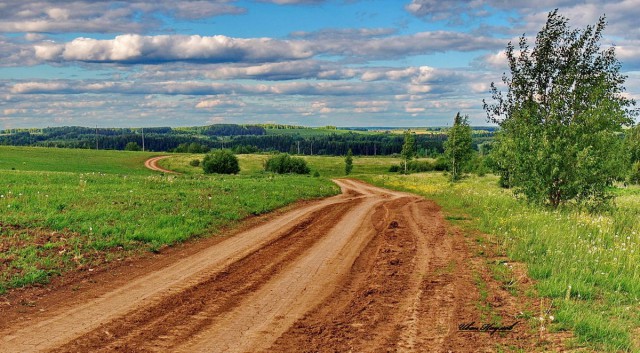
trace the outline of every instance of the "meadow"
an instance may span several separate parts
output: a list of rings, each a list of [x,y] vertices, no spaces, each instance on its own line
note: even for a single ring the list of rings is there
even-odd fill
[[[51,276],[76,268],[86,268],[140,251],[156,251],[162,247],[195,237],[217,235],[223,228],[232,226],[248,216],[261,214],[302,199],[311,199],[339,193],[339,188],[327,179],[291,175],[281,176],[264,173],[232,176],[178,175],[164,175],[144,169],[143,161],[153,154],[130,152],[0,147],[0,291],[31,284],[47,282]]]
[[[25,171],[74,172],[82,173],[95,172],[115,174],[140,175],[149,175],[153,173],[144,167],[144,161],[151,157],[159,155],[158,153],[146,152],[115,151],[99,150],[69,149],[59,148],[0,146],[0,171],[8,170]]]
[[[391,165],[400,165],[401,159],[392,157],[354,156],[352,176],[356,177],[362,174],[377,175],[387,173]],[[341,156],[300,156],[308,162],[312,174],[317,171],[321,177],[344,177],[345,158]],[[204,158],[204,154],[177,154],[169,158],[159,161],[159,165],[164,168],[187,174],[203,174],[202,168],[192,166],[188,163],[194,159],[201,160]],[[272,155],[264,154],[242,154],[237,156],[239,160],[241,170],[239,175],[252,175],[264,173],[264,162]]]
[[[536,293],[530,294],[552,299],[549,309],[554,318],[552,330],[572,330],[578,339],[576,346],[586,345],[598,351],[640,351],[640,188],[634,187],[616,190],[615,208],[607,212],[595,214],[570,208],[557,210],[551,210],[533,206],[515,198],[509,190],[499,188],[495,176],[480,177],[472,176],[459,183],[451,184],[440,172],[405,176],[362,176],[364,180],[380,186],[416,193],[437,201],[443,207],[448,219],[463,226],[479,230],[489,235],[491,240],[510,260],[526,264],[529,275],[536,283]],[[518,286],[517,278],[504,276],[504,286]],[[528,314],[537,318],[537,312]]]

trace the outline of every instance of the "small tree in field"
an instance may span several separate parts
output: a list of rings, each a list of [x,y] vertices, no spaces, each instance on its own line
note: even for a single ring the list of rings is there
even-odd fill
[[[240,170],[239,163],[237,157],[231,151],[226,149],[216,150],[213,153],[206,155],[201,164],[202,164],[203,170],[205,174],[217,173],[220,174],[237,174]]]
[[[345,174],[348,175],[350,174],[353,168],[353,154],[351,148],[349,148],[347,154],[345,158]]]
[[[472,135],[471,128],[469,125],[467,116],[462,116],[458,112],[454,119],[453,127],[449,130],[447,138],[444,144],[445,156],[449,164],[449,169],[451,177],[451,181],[458,181],[462,176],[463,167],[470,161],[473,155],[472,142]]]
[[[623,95],[625,77],[620,72],[621,65],[615,56],[614,47],[601,51],[599,42],[606,24],[602,16],[596,25],[580,30],[568,27],[568,19],[558,14],[557,10],[549,13],[546,24],[537,35],[534,48],[530,48],[524,35],[519,41],[518,50],[509,42],[506,52],[511,74],[502,76],[507,90],[505,95],[492,83],[493,104],[484,104],[489,121],[499,124],[501,129],[492,153],[493,163],[501,166],[501,175],[509,177],[509,185],[532,201],[547,204],[556,207],[570,200],[600,204],[608,199],[607,188],[614,179],[620,158],[616,158],[623,139],[618,137],[623,126],[632,124],[636,111],[630,108],[636,103]]]
[[[416,146],[415,145],[415,135],[410,130],[406,130],[404,134],[404,143],[401,151],[401,155],[403,159],[404,167],[404,172],[407,173],[408,167],[407,169],[408,163],[415,155]]]

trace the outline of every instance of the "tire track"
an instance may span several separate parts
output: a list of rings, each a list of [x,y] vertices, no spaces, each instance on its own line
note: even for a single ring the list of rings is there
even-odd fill
[[[216,317],[236,308],[243,297],[259,289],[290,263],[294,262],[300,255],[315,243],[320,240],[332,225],[328,221],[338,216],[362,200],[355,199],[348,202],[327,206],[312,213],[287,230],[282,235],[221,271],[188,289],[168,296],[151,307],[144,307],[88,333],[54,351],[65,352],[90,351],[95,352],[121,350],[128,352],[173,350],[174,344],[188,339],[210,325]]]

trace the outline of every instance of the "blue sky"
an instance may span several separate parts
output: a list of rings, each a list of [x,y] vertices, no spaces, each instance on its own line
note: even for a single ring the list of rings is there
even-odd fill
[[[534,36],[544,23],[548,12],[557,7],[578,28],[594,23],[605,13],[609,22],[602,45],[615,45],[626,76],[627,95],[637,100],[640,96],[640,28],[636,25],[640,12],[639,1],[541,0],[534,2],[522,0],[248,0],[178,1],[172,0],[138,1],[45,0],[37,1],[11,0],[0,2],[0,114],[0,129],[73,125],[110,127],[187,126],[221,123],[278,123],[315,126],[446,126],[458,111],[469,115],[473,125],[487,125],[481,99],[489,99],[489,83],[499,81],[506,68],[503,53],[506,44],[524,34]]]

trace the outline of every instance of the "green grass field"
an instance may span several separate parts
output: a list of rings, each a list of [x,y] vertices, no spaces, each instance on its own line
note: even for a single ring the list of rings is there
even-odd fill
[[[401,158],[381,157],[363,157],[355,156],[353,162],[354,167],[352,172],[352,176],[356,176],[364,174],[382,174],[387,173],[390,167],[395,164],[400,164]],[[323,177],[345,177],[344,168],[345,164],[344,157],[322,156],[301,156],[307,161],[312,173],[316,171]],[[187,174],[203,174],[202,167],[193,167],[188,164],[193,159],[203,160],[204,154],[176,154],[159,162],[160,166],[172,170]],[[239,160],[241,170],[239,175],[251,175],[263,173],[264,168],[263,163],[271,156],[263,154],[248,154],[246,155],[237,155]]]
[[[22,147],[0,146],[0,171],[8,170],[25,171],[52,171],[85,173],[89,172],[112,173],[132,175],[149,175],[153,173],[144,167],[144,160],[160,154],[156,153],[120,151],[44,148],[40,147]]]
[[[197,236],[216,234],[220,229],[234,224],[248,216],[265,213],[301,199],[309,199],[336,194],[340,189],[327,179],[303,176],[259,174],[234,176],[166,175],[146,170],[142,162],[152,154],[131,152],[17,148],[0,148],[0,211],[0,292],[10,288],[45,282],[52,276],[77,267],[89,266],[145,249],[152,250]],[[82,166],[81,161],[92,161]],[[23,166],[22,170],[13,165]]]
[[[597,351],[640,351],[638,336],[640,324],[640,188],[636,187],[618,191],[617,208],[610,212],[596,215],[570,209],[553,211],[529,205],[514,198],[510,191],[498,188],[496,177],[471,177],[458,184],[450,184],[442,174],[430,173],[406,176],[363,176],[365,180],[381,186],[416,193],[437,201],[445,210],[450,220],[471,219],[471,223],[466,225],[491,235],[500,248],[510,259],[527,264],[529,274],[536,282],[537,295],[551,298],[556,324],[551,327],[556,330],[572,330],[579,340],[578,345],[587,344]]]

